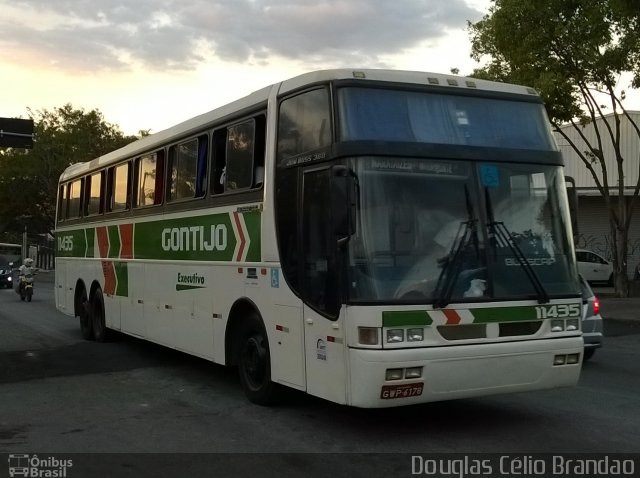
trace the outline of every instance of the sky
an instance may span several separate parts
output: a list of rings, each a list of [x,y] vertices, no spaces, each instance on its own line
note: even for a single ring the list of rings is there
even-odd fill
[[[471,59],[467,23],[479,20],[488,10],[490,0],[129,0],[0,0],[0,117],[28,117],[27,107],[33,110],[51,109],[70,103],[76,108],[101,110],[107,122],[117,125],[127,134],[136,134],[141,130],[156,132],[244,96],[267,85],[316,69],[347,67],[404,69],[446,73],[457,67],[461,74],[470,73],[477,64]]]

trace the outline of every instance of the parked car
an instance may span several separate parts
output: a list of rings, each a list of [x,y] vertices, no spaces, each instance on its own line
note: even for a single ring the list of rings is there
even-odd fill
[[[603,341],[603,321],[600,312],[600,304],[598,299],[587,282],[584,277],[580,276],[583,304],[582,327],[584,346],[584,361],[589,360],[594,354],[597,348],[602,347]]]
[[[11,266],[8,264],[0,264],[0,288],[13,288],[13,275]]]
[[[608,261],[600,255],[592,251],[577,248],[576,253],[577,264],[579,273],[590,283],[594,283],[598,282],[613,285],[613,267],[612,263]]]

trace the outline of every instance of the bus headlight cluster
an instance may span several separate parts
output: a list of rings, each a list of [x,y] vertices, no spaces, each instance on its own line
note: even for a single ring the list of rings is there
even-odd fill
[[[580,356],[579,352],[574,354],[563,355],[555,355],[553,364],[554,366],[578,364],[580,360]]]
[[[384,341],[388,344],[394,344],[406,342],[412,343],[424,341],[424,328],[410,328],[406,329],[402,328],[392,328],[390,329],[382,329],[384,333]],[[380,336],[380,329],[375,327],[358,327],[358,342],[362,345],[379,345]]]
[[[397,368],[387,369],[385,375],[385,380],[390,381],[406,379],[412,379],[421,378],[423,371],[423,367],[421,366],[419,367]]]
[[[576,318],[573,318],[564,320],[560,319],[555,319],[551,320],[551,331],[554,332],[572,331],[576,331],[580,329],[580,319]]]
[[[386,342],[388,343],[413,342],[418,342],[424,340],[424,328],[412,328],[408,329],[386,329]]]

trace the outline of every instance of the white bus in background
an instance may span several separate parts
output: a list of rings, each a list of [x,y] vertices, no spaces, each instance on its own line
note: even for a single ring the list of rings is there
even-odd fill
[[[242,386],[251,402],[266,404],[274,400],[280,387],[291,387],[334,402],[361,407],[383,407],[574,385],[579,377],[583,347],[580,329],[581,304],[561,157],[553,141],[542,102],[534,89],[433,73],[374,70],[331,70],[310,73],[267,87],[247,97],[85,163],[70,166],[60,177],[57,219],[56,300],[58,309],[78,319],[85,339],[104,341],[113,329],[227,365],[237,365]]]

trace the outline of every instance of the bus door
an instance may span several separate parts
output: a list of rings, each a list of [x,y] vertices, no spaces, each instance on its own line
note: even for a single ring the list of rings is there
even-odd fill
[[[302,229],[303,295],[304,299],[303,314],[305,337],[305,354],[307,381],[307,391],[314,395],[340,403],[346,403],[346,362],[343,320],[344,310],[340,303],[339,249],[336,242],[335,230],[333,226],[332,211],[338,202],[332,199],[332,179],[335,171],[330,167],[325,166],[306,170],[303,175],[303,202],[300,221]]]

